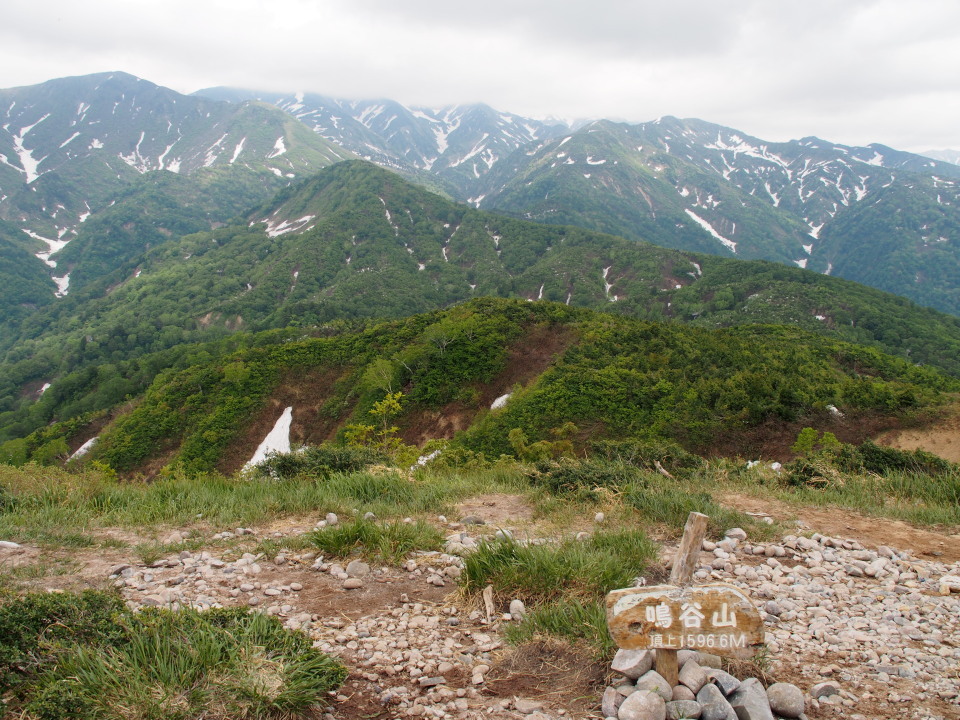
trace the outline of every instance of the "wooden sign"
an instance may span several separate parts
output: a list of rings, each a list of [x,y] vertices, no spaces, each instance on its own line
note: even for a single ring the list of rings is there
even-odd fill
[[[608,629],[618,646],[627,649],[657,649],[677,651],[684,648],[740,658],[751,657],[763,640],[763,623],[759,612],[747,596],[736,586],[719,583],[681,587],[670,585],[624,589],[611,591],[606,598]]]

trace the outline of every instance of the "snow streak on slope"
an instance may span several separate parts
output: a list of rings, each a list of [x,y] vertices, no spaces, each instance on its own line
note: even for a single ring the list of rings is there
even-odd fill
[[[259,445],[251,459],[245,464],[244,469],[251,467],[265,460],[269,453],[289,453],[291,449],[289,434],[292,423],[292,407],[287,407],[283,412],[273,428]]]
[[[736,253],[736,242],[730,240],[722,236],[705,220],[689,209],[686,209],[686,213],[705,230],[712,236],[733,252]]]

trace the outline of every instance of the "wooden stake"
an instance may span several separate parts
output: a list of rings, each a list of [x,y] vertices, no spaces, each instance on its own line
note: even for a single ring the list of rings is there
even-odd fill
[[[708,516],[695,512],[691,512],[686,522],[680,545],[674,557],[669,584],[681,587],[691,583],[696,565],[696,561],[706,535]],[[671,689],[678,684],[678,662],[676,650],[656,649],[655,669],[667,682]]]
[[[691,512],[688,517],[681,542],[674,558],[669,583],[673,585],[684,586],[691,583],[696,566],[696,561],[702,548],[707,528],[708,516],[695,512]]]

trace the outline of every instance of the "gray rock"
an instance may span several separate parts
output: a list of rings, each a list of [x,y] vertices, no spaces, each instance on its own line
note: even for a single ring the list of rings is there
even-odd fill
[[[732,675],[722,670],[712,669],[708,674],[711,681],[718,687],[725,697],[733,693],[740,685],[740,681]]]
[[[787,683],[774,683],[766,689],[771,711],[780,716],[787,718],[797,718],[806,710],[802,691],[794,685]]]
[[[655,692],[638,691],[630,695],[621,705],[617,713],[618,720],[666,720],[665,700]]]
[[[518,712],[525,714],[529,714],[543,709],[543,703],[523,698],[516,698],[514,702],[514,709]]]
[[[635,685],[631,683],[624,683],[615,687],[616,690],[621,697],[625,698],[634,693],[637,689]]]
[[[363,581],[358,578],[349,578],[344,580],[343,587],[348,590],[357,589],[363,587]]]
[[[653,668],[654,656],[653,650],[635,650],[619,649],[615,655],[611,665],[611,669],[616,672],[620,673],[633,680],[638,679]]]
[[[18,543],[11,541],[7,541],[3,540],[5,541],[0,541],[0,548],[7,549],[17,549],[21,547]]]
[[[733,538],[737,540],[742,541],[746,539],[747,535],[746,531],[740,528],[732,528],[727,530],[723,535],[727,538]]]
[[[352,560],[346,567],[346,573],[351,577],[364,577],[370,573],[370,566],[361,560]]]
[[[684,685],[678,685],[673,688],[672,697],[672,701],[687,700],[695,700],[696,696],[689,688]]]
[[[513,620],[522,620],[526,615],[526,609],[524,604],[520,599],[515,599],[510,602],[509,608],[509,612]]]
[[[618,710],[624,699],[620,694],[615,687],[607,687],[602,698],[602,712],[605,717],[616,717]]]
[[[421,677],[418,679],[418,683],[421,688],[425,688],[434,687],[442,684],[446,682],[445,678],[441,676],[437,676],[435,677]]]
[[[666,711],[666,720],[681,720],[687,718],[691,718],[696,719],[701,717],[701,707],[699,703],[691,700],[680,700],[666,703],[665,709]]]
[[[339,522],[338,516],[332,512],[328,512],[325,517],[325,521],[327,526],[336,526]]]
[[[636,683],[636,687],[637,691],[649,691],[658,694],[665,702],[672,699],[672,686],[658,673],[654,670],[650,670],[639,678]]]
[[[741,683],[739,688],[730,696],[729,701],[739,720],[775,720],[765,691],[761,683],[756,678],[749,678]]]
[[[689,688],[692,692],[697,693],[709,680],[707,673],[699,664],[692,660],[684,664],[679,673],[679,682]]]
[[[839,688],[836,683],[827,681],[819,683],[813,686],[810,691],[810,697],[817,699],[828,697],[839,694]]]
[[[706,667],[718,669],[722,668],[722,660],[720,656],[714,654],[698,651],[696,654],[696,660],[700,666],[706,668]]]
[[[726,699],[720,689],[715,684],[706,684],[699,692],[696,697],[697,701],[701,706],[701,713],[700,720],[737,720],[737,716],[735,711]]]
[[[486,524],[484,520],[474,515],[469,515],[471,516],[464,517],[461,521],[462,524],[467,525],[482,525]]]

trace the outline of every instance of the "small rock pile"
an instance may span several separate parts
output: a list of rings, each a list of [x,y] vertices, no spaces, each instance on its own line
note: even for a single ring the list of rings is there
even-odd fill
[[[804,720],[805,700],[802,691],[790,683],[776,683],[765,689],[756,678],[748,678],[742,681],[721,669],[719,656],[687,650],[678,652],[679,682],[673,688],[654,668],[656,650],[630,650],[620,649],[614,658],[611,668],[623,676],[623,680],[606,688],[603,696],[601,709],[605,718],[616,720],[679,720],[683,718],[699,718],[703,720],[771,720],[775,717]]]

